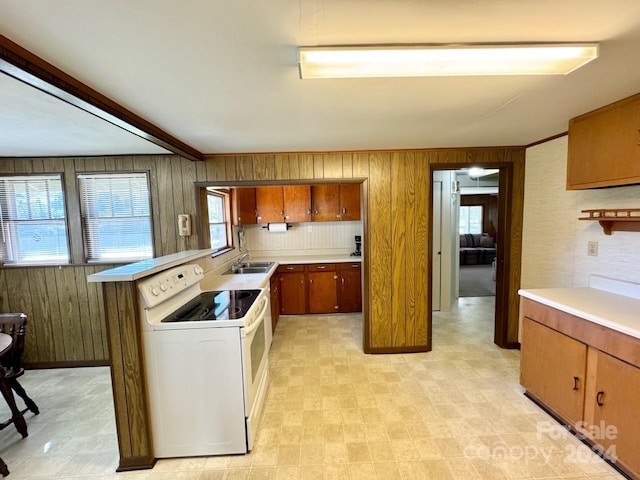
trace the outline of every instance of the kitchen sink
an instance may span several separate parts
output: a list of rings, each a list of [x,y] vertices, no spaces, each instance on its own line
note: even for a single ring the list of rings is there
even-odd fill
[[[240,267],[243,268],[247,267],[252,268],[254,267],[259,268],[269,267],[274,263],[272,262],[248,262],[240,264]]]
[[[242,264],[238,269],[234,271],[231,269],[225,272],[224,274],[251,274],[266,273],[270,268],[273,262],[255,262],[249,263]]]

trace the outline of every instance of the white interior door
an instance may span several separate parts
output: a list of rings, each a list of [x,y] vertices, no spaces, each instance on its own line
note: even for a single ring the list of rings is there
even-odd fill
[[[433,217],[432,244],[433,248],[432,255],[432,310],[439,311],[441,307],[442,257],[442,190],[443,182],[435,179],[432,186],[433,198],[433,209],[432,213]]]

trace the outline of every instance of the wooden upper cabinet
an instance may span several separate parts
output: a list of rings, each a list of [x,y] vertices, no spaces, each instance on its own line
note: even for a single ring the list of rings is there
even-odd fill
[[[283,187],[283,197],[284,203],[283,207],[284,213],[284,220],[288,222],[307,222],[311,221],[311,185],[290,185]]]
[[[341,220],[357,221],[361,219],[360,206],[360,192],[361,186],[358,182],[354,184],[340,184],[340,208]]]
[[[256,205],[256,189],[248,187],[233,188],[232,215],[232,220],[234,225],[238,225],[257,224],[256,214],[257,216]]]
[[[321,185],[312,185],[312,212],[314,221],[338,221],[339,219],[340,195],[339,184],[321,184]]]
[[[640,94],[639,94],[570,120],[569,125],[567,179],[567,189],[583,189],[634,184],[640,183]]]
[[[283,186],[270,186],[266,187],[256,187],[257,223],[276,223],[285,221],[284,220]]]
[[[360,184],[324,184],[312,186],[312,196],[313,218],[314,221],[360,220],[361,216],[360,211]]]
[[[285,186],[256,187],[257,223],[298,222],[306,222],[311,221],[311,187],[308,185],[289,185]]]

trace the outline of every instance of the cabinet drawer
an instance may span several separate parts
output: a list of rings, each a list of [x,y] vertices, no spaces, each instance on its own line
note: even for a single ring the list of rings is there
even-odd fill
[[[361,268],[361,263],[359,262],[353,262],[349,263],[341,263],[337,264],[337,270],[340,271],[349,271],[360,270]]]
[[[305,266],[303,265],[280,265],[277,270],[278,273],[297,272],[304,272]]]
[[[336,264],[309,264],[308,267],[308,271],[311,272],[334,271],[335,271],[336,266],[334,265]]]

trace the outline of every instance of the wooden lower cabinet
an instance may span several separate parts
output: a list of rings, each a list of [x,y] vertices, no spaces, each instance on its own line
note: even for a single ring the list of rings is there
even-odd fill
[[[276,273],[279,279],[280,314],[316,314],[357,312],[362,311],[362,287],[361,270],[359,262],[331,264],[280,265]]]
[[[521,373],[520,382],[530,394],[541,400],[572,427],[582,420],[584,404],[584,393],[587,347],[588,346],[526,317],[523,320],[523,342],[521,350]]]
[[[611,461],[631,478],[640,480],[640,380],[640,339],[625,334],[525,298],[521,303],[522,326],[521,359],[521,383],[532,397],[562,420],[585,436],[592,445],[592,449]]]
[[[337,276],[335,270],[335,265],[320,264],[322,265],[308,265],[308,313],[314,314],[331,313],[336,313],[338,310],[337,287]]]
[[[307,296],[307,291],[305,278],[304,265],[290,266],[279,267],[277,273],[279,278],[280,308],[280,314],[288,315],[299,314],[305,314],[307,310],[306,300]]]
[[[640,369],[596,349],[589,348],[589,360],[590,378],[586,393],[585,412],[585,419],[592,442],[601,447],[601,451],[613,459],[627,470],[640,476]]]
[[[350,263],[343,263],[337,264],[338,280],[338,312],[358,312],[362,311],[362,288],[361,265],[359,262],[352,262]]]
[[[278,275],[273,275],[270,280],[270,305],[271,313],[272,331],[275,331],[279,317],[280,313],[280,284]]]

